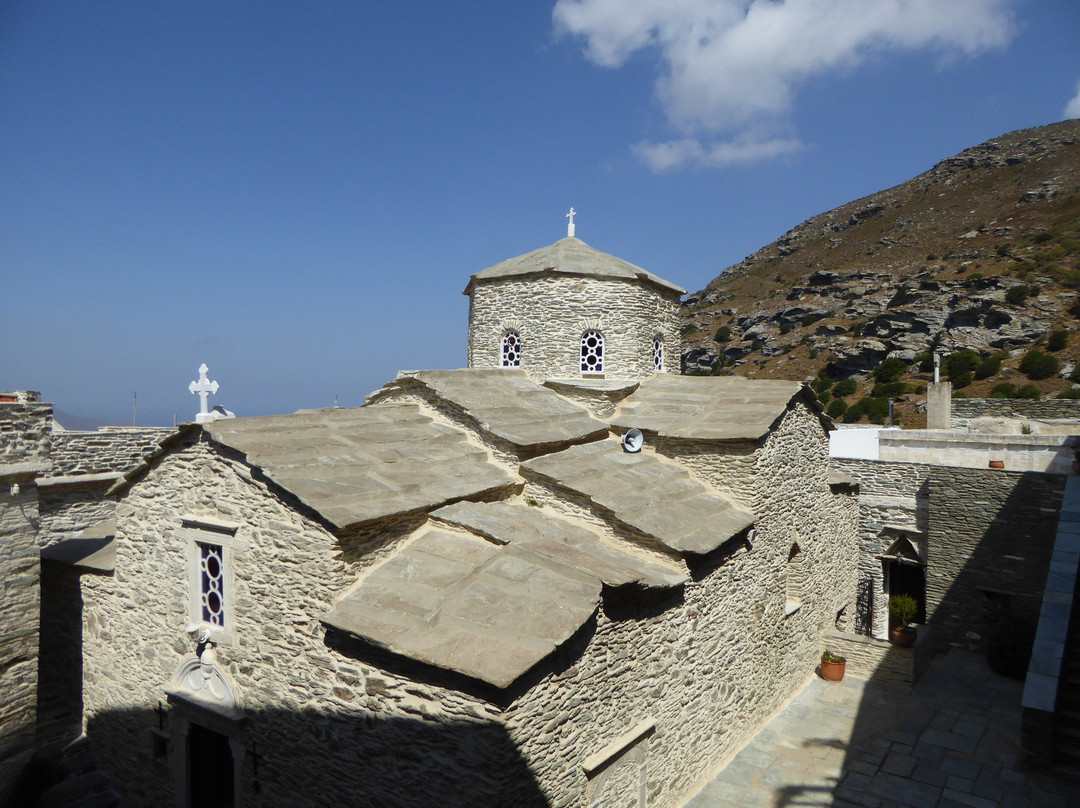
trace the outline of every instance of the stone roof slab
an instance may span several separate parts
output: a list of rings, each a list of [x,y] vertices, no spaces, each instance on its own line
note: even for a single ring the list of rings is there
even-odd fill
[[[693,479],[684,468],[651,452],[627,453],[614,439],[573,447],[562,452],[536,458],[523,464],[523,468],[553,482],[581,493],[621,522],[651,537],[675,552],[702,554],[716,549],[725,541],[753,524],[755,517]]]
[[[522,370],[510,368],[471,368],[455,370],[412,371],[399,373],[397,378],[368,397],[366,405],[375,405],[415,385],[425,388],[441,400],[453,404],[476,422],[480,428],[520,448],[529,448],[552,444],[600,439],[608,434],[607,424],[592,417],[586,409],[565,399],[529,378]]]
[[[602,583],[594,574],[531,554],[528,548],[496,543],[482,537],[426,525],[403,544],[390,559],[368,571],[323,619],[325,623],[399,655],[469,676],[504,689],[566,641],[595,613]]]
[[[647,587],[670,587],[680,585],[688,579],[685,571],[668,562],[652,558],[634,549],[613,544],[589,527],[554,514],[546,509],[530,506],[518,501],[489,503],[459,502],[432,512],[432,518],[465,528],[501,544],[516,543],[536,556],[598,576],[605,585],[616,587],[631,584]]]
[[[473,275],[464,293],[470,295],[473,285],[478,281],[494,280],[532,274],[549,273],[645,281],[667,292],[682,296],[686,290],[626,261],[595,249],[575,237],[567,237],[551,245],[502,262]]]
[[[293,494],[340,530],[397,515],[431,509],[447,503],[512,486],[517,480],[509,471],[491,462],[483,449],[469,442],[464,432],[436,422],[420,412],[418,405],[397,404],[374,407],[301,411],[290,415],[220,420],[202,425],[214,441],[239,451],[276,484]]]
[[[664,437],[693,440],[757,440],[765,436],[784,413],[791,400],[803,390],[801,382],[747,379],[738,376],[720,377],[695,377],[658,374],[641,383],[638,389],[623,401],[611,421],[614,426],[627,429],[635,428]]]

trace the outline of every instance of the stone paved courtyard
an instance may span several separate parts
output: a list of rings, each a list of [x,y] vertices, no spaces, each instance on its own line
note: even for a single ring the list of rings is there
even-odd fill
[[[814,806],[845,808],[1064,808],[1080,805],[1080,784],[1022,771],[1019,766],[1021,683],[993,674],[979,655],[955,650],[939,656],[913,691],[901,686],[848,677],[841,683],[828,683],[817,677],[706,785],[684,803],[684,808],[778,808]]]

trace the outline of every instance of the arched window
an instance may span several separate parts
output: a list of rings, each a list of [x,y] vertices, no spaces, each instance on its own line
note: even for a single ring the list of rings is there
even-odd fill
[[[604,344],[601,332],[591,329],[583,334],[581,340],[581,372],[603,372],[603,354]]]
[[[664,357],[663,342],[661,336],[656,336],[653,341],[653,352],[654,368],[656,372],[663,372],[664,368]]]
[[[518,332],[514,330],[509,330],[503,335],[502,346],[502,367],[519,367],[521,362],[521,341]]]

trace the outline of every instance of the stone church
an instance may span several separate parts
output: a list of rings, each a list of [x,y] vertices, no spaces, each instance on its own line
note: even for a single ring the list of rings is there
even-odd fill
[[[809,388],[795,382],[679,376],[678,286],[585,244],[569,237],[471,276],[467,369],[406,372],[369,396],[363,407],[185,424],[112,486],[116,525],[103,533],[110,552],[93,565],[73,564],[63,610],[82,656],[68,687],[80,697],[84,728],[124,804],[152,806],[438,805],[672,806],[740,745],[813,674],[826,632],[844,625],[856,604],[858,500],[851,479],[829,475],[829,422]]]

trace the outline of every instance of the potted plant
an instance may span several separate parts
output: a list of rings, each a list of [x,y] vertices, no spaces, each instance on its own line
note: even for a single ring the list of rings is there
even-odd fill
[[[846,667],[846,658],[842,656],[836,655],[827,650],[821,655],[821,675],[823,679],[830,681],[840,681],[843,679]]]
[[[888,603],[889,612],[895,620],[895,624],[890,630],[890,641],[895,645],[901,647],[909,647],[914,644],[916,637],[916,629],[908,625],[918,612],[918,607],[915,599],[908,594],[890,596]]]

